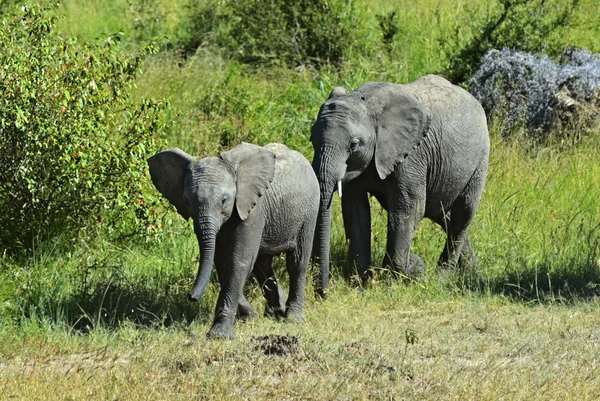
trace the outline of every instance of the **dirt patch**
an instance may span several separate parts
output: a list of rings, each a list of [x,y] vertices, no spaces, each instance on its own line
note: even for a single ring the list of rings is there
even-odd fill
[[[255,344],[255,350],[260,350],[266,355],[276,355],[280,356],[291,355],[295,355],[300,353],[300,342],[298,336],[288,335],[278,335],[273,334],[269,335],[252,337],[252,340]]]

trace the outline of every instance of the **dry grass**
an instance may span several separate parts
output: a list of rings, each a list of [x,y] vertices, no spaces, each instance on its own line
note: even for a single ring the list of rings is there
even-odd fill
[[[126,325],[116,332],[98,330],[87,337],[65,336],[60,333],[15,336],[3,341],[0,363],[0,398],[5,399],[99,399],[237,399],[242,400],[265,399],[343,400],[356,399],[557,400],[595,400],[600,396],[599,354],[600,336],[600,310],[595,302],[566,307],[560,304],[527,306],[484,297],[432,297],[427,290],[399,286],[377,286],[365,292],[358,292],[338,284],[328,303],[309,303],[303,325],[293,325],[274,322],[263,318],[237,325],[237,339],[230,341],[207,341],[203,336],[209,326],[199,324],[171,329],[142,330]],[[298,337],[298,347],[282,348],[282,355],[265,355],[257,337],[267,333]]]

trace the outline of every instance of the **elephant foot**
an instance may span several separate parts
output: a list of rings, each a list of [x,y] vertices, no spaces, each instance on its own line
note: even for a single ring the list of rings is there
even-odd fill
[[[273,307],[267,304],[265,308],[264,316],[268,318],[271,318],[275,320],[279,320],[285,317],[285,307]]]
[[[422,276],[424,269],[424,264],[421,258],[417,254],[410,253],[408,263],[402,267],[397,261],[394,264],[387,256],[384,260],[383,266],[389,268],[391,270],[401,274],[405,279],[413,279]]]
[[[316,287],[315,290],[315,295],[317,300],[326,300],[328,297],[328,293],[326,288]]]
[[[244,299],[240,299],[237,310],[237,318],[241,320],[245,320],[252,319],[256,318],[258,315],[256,312],[248,302],[248,301]]]
[[[233,327],[228,327],[213,325],[213,326],[210,330],[205,336],[209,339],[231,339],[235,337],[235,333],[234,332]]]
[[[422,260],[418,255],[411,253],[409,256],[409,263],[407,268],[405,269],[404,274],[409,277],[413,278],[418,277],[423,275],[424,269],[424,264]]]
[[[295,323],[293,324],[301,323],[303,320],[303,316],[302,312],[298,311],[293,311],[288,309],[286,312],[285,317],[285,321],[288,323]]]
[[[363,271],[359,271],[359,275],[361,283],[363,286],[367,284],[373,277],[373,270],[370,268],[368,268]]]
[[[466,271],[477,270],[477,269],[479,265],[479,261],[475,255],[475,254],[471,252],[471,253],[466,255],[462,252],[458,262],[458,266],[459,270],[464,271]]]

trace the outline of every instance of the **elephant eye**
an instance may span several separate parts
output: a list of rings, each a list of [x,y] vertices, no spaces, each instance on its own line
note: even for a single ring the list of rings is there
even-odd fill
[[[352,152],[356,151],[359,146],[360,142],[361,141],[357,138],[353,138],[351,141],[350,146],[350,151]]]
[[[222,205],[225,205],[228,199],[228,198],[225,194],[222,199]]]

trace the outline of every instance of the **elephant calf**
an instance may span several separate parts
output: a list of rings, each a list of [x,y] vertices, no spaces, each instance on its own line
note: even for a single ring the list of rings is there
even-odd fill
[[[243,287],[251,272],[255,274],[267,300],[266,315],[301,320],[307,269],[311,253],[314,232],[319,206],[319,186],[310,164],[302,155],[280,144],[269,144],[264,147],[243,143],[217,157],[208,157],[197,161],[191,156],[177,148],[162,151],[148,159],[151,177],[155,186],[176,208],[185,219],[192,218],[201,254],[197,276],[189,297],[195,301],[202,295],[211,275],[213,260],[216,267],[220,288],[213,324],[207,337],[232,337],[234,332],[233,328],[236,312],[242,317],[255,316],[254,311],[243,295]],[[286,252],[286,261],[290,282],[289,297],[284,305],[284,296],[277,284],[271,265],[273,256]]]
[[[327,285],[329,257],[331,214],[331,199],[337,185],[342,193],[342,208],[345,230],[349,245],[349,255],[363,278],[367,278],[371,264],[370,233],[371,226],[368,194],[374,196],[388,212],[387,244],[384,264],[410,275],[422,270],[422,260],[409,251],[417,223],[424,217],[429,217],[447,232],[447,241],[439,262],[441,266],[453,269],[460,259],[474,261],[474,256],[467,238],[467,229],[477,209],[484,186],[487,170],[490,144],[485,113],[478,101],[466,91],[438,76],[427,75],[408,85],[373,82],[366,83],[351,93],[340,87],[333,89],[328,99],[321,107],[311,131],[311,139],[315,151],[312,165],[320,183],[321,203],[315,238],[315,254],[319,262],[320,274],[319,290],[323,292]]]

